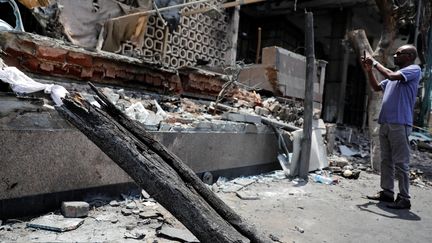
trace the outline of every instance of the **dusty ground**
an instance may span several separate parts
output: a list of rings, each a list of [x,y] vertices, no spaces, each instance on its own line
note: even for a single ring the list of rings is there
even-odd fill
[[[432,173],[432,159],[430,153],[414,151],[412,163],[413,170],[420,168],[423,172],[423,178],[415,180],[411,186],[412,202],[412,210],[394,210],[386,208],[384,203],[377,203],[364,198],[368,194],[376,192],[379,188],[379,176],[374,173],[362,171],[358,180],[339,177],[339,183],[334,185],[327,185],[316,183],[311,180],[304,182],[296,180],[280,179],[281,172],[249,177],[255,182],[245,187],[240,191],[254,193],[259,196],[259,200],[242,200],[233,192],[223,192],[230,183],[226,182],[212,187],[223,200],[240,214],[258,226],[261,230],[278,238],[282,242],[403,242],[432,242],[432,208],[430,204],[432,200],[432,189],[430,181]],[[118,206],[113,206],[104,202],[93,203],[93,205],[104,204],[104,206],[94,207],[84,222],[78,229],[61,233],[43,230],[38,230],[26,227],[27,220],[10,220],[3,222],[0,231],[0,242],[12,241],[27,242],[31,241],[46,242],[69,242],[73,241],[88,242],[114,241],[121,242],[137,242],[138,240],[125,237],[146,236],[139,241],[146,242],[179,242],[156,236],[156,231],[163,224],[170,225],[181,230],[182,226],[167,212],[151,200],[128,197],[124,200],[120,200]],[[138,213],[156,209],[162,215],[152,219],[144,219],[139,217]],[[126,217],[122,211],[132,204],[136,205],[136,212]]]

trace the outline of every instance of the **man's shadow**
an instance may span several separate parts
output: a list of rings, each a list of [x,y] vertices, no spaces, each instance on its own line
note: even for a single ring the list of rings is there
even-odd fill
[[[385,206],[389,203],[380,202],[376,203],[376,202],[369,201],[368,203],[356,205],[362,211],[364,211],[372,213],[383,217],[392,218],[397,218],[406,220],[419,221],[422,219],[419,216],[407,209],[392,209]],[[380,209],[388,213],[388,214],[382,212],[374,211],[374,207],[370,206],[375,206]]]

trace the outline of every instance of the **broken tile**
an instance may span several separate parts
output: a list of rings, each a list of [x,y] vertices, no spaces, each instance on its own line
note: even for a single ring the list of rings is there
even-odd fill
[[[199,241],[193,234],[186,230],[177,229],[169,226],[163,226],[161,230],[158,231],[158,234],[164,236],[168,237],[172,239],[180,240],[184,242],[194,242],[199,243]]]
[[[236,194],[240,199],[245,200],[256,200],[260,199],[258,194],[253,192],[247,191],[237,191]]]
[[[146,211],[139,214],[139,217],[143,219],[152,218],[156,218],[160,216],[161,214],[157,211],[152,210],[150,211]]]
[[[63,232],[73,230],[77,228],[84,223],[84,219],[78,218],[66,218],[60,215],[46,215],[36,219],[31,221],[32,222],[27,223],[27,227],[31,227],[33,228],[49,230],[59,232]]]

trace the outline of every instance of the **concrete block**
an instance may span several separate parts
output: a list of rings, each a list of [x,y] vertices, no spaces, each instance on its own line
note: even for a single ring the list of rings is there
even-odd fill
[[[270,114],[270,111],[267,109],[262,107],[256,106],[255,109],[255,113],[256,113],[261,116],[266,116]]]
[[[79,201],[71,201],[69,202],[63,202],[61,206],[61,210],[64,217],[71,218],[87,217],[89,210],[89,205],[87,202]]]
[[[261,123],[261,117],[259,116],[252,115],[248,114],[234,113],[227,112],[222,115],[222,117],[223,119],[233,121],[239,122],[254,123]]]

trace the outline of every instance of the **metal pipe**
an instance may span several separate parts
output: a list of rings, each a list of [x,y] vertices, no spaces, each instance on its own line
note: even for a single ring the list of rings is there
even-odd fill
[[[112,18],[112,20],[116,20],[121,19],[132,16],[144,16],[153,14],[159,12],[161,12],[177,8],[181,8],[183,7],[197,4],[202,3],[213,1],[214,0],[199,0],[197,1],[189,2],[181,4],[171,6],[160,8],[159,8],[156,10],[150,10],[142,12],[139,12],[131,14],[118,17],[114,18]]]

